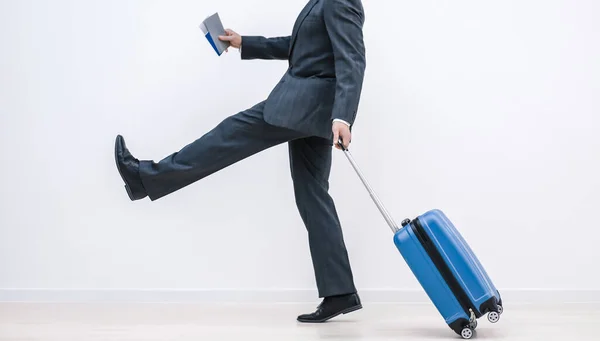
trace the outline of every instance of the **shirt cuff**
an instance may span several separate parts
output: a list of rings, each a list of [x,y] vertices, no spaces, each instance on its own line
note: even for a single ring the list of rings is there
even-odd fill
[[[340,122],[346,124],[349,128],[351,125],[349,123],[343,120],[339,119],[333,119],[333,122]]]

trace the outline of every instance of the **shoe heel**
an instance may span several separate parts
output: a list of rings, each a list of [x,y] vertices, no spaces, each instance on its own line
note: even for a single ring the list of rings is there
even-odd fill
[[[131,200],[133,201],[134,200],[132,192],[129,186],[127,185],[124,186],[127,193],[130,199]]]
[[[355,306],[345,310],[341,313],[344,314],[344,315],[361,309],[363,308],[362,305],[362,304],[358,304],[360,305]]]

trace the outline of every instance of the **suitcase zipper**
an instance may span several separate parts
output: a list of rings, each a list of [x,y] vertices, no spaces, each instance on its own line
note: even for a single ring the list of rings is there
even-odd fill
[[[467,316],[471,317],[472,313],[474,313],[476,317],[480,317],[481,314],[476,307],[475,308],[468,296],[442,257],[439,251],[435,246],[422,226],[418,218],[413,220],[412,224],[410,224],[415,235],[438,270],[446,283],[458,301]]]

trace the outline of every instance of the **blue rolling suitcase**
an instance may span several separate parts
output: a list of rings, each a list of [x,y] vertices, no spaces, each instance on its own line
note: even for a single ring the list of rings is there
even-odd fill
[[[503,311],[501,297],[490,278],[469,246],[455,227],[442,211],[436,209],[427,212],[412,220],[408,219],[404,220],[399,228],[371,188],[348,150],[341,147],[394,234],[394,243],[417,279],[449,327],[465,339],[470,339],[477,325],[477,319],[486,314],[489,321],[493,323],[498,322]]]

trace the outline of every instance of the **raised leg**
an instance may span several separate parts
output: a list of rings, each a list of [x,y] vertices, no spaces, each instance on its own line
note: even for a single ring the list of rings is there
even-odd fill
[[[141,161],[139,171],[143,185],[150,199],[155,200],[191,184],[205,177],[267,148],[301,137],[300,133],[287,129],[270,125],[265,122],[263,118],[264,101],[249,109],[229,117],[224,120],[209,132],[193,142],[158,162],[150,161]]]

